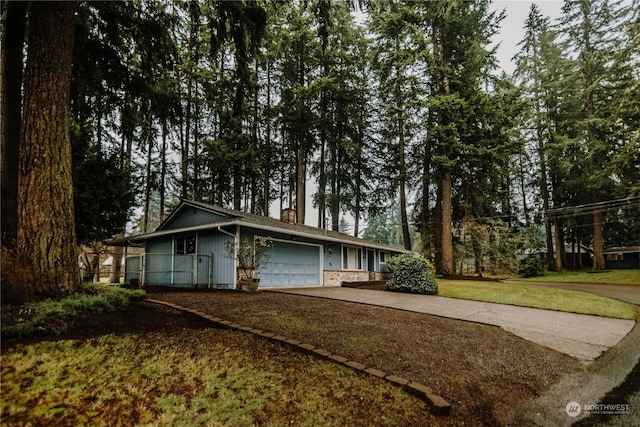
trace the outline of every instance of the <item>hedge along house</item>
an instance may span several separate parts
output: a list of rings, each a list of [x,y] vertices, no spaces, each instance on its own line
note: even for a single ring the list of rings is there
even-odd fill
[[[228,243],[246,238],[252,243],[257,236],[269,238],[271,242],[266,261],[256,271],[261,287],[338,286],[344,281],[360,281],[381,280],[387,277],[386,261],[391,256],[408,251],[369,241],[337,232],[325,230],[296,223],[294,210],[284,209],[281,220],[227,209],[193,201],[183,201],[154,232],[126,237],[108,243],[112,245],[143,247],[145,254],[125,257],[125,283],[152,286],[160,286],[237,289],[237,262],[227,249]]]

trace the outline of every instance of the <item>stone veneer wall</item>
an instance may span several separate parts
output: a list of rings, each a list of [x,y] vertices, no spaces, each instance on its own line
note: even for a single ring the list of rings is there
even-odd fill
[[[324,270],[323,277],[323,286],[341,286],[342,282],[360,282],[386,280],[390,278],[390,273],[378,272],[372,272],[360,270]]]

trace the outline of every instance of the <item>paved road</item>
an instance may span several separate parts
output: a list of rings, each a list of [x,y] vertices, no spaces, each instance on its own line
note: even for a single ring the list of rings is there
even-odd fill
[[[540,282],[518,281],[512,281],[508,280],[503,283],[533,285],[565,289],[586,292],[612,298],[631,303],[636,305],[640,305],[640,285],[618,285],[596,284],[570,283],[556,283]]]
[[[616,344],[629,333],[635,324],[632,320],[613,319],[596,316],[567,313],[506,305],[434,296],[428,296],[372,290],[332,287],[321,287],[317,288],[276,288],[269,291],[290,293],[394,308],[498,326],[518,336],[551,348],[585,361],[591,361]]]

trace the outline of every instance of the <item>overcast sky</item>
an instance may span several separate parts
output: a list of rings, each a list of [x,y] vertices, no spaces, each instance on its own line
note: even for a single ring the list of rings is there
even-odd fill
[[[496,43],[500,42],[500,46],[497,55],[501,67],[509,76],[514,71],[515,65],[511,62],[511,58],[519,51],[518,43],[524,38],[524,26],[532,3],[536,3],[544,16],[549,16],[552,24],[559,16],[560,18],[563,1],[559,0],[532,1],[528,0],[503,0],[493,2],[490,7],[499,11],[506,9],[506,16],[501,25],[501,32],[495,36],[494,41]]]

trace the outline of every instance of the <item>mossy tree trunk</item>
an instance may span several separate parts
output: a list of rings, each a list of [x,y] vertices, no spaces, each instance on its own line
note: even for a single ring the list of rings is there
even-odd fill
[[[24,98],[20,150],[18,196],[18,229],[17,248],[23,262],[35,275],[34,283],[24,285],[33,287],[33,293],[38,296],[63,294],[75,290],[79,280],[74,218],[71,150],[69,129],[70,125],[70,89],[75,2],[33,2],[30,11],[27,59],[24,81]]]

